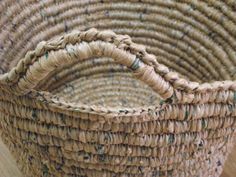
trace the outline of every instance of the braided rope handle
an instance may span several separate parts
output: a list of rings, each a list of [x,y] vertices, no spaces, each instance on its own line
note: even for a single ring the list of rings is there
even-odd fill
[[[109,57],[114,59],[118,63],[124,65],[133,70],[134,75],[148,85],[164,99],[166,99],[172,96],[175,91],[169,82],[165,80],[162,76],[155,71],[154,65],[160,67],[164,74],[170,72],[166,67],[157,63],[155,56],[148,54],[143,46],[133,43],[128,35],[118,35],[111,31],[97,31],[96,29],[92,29],[83,32],[73,32],[47,42],[44,41],[38,44],[35,50],[28,52],[24,58],[7,74],[0,76],[0,84],[5,84],[10,85],[13,92],[20,95],[26,94],[36,87],[47,75],[58,67],[72,63],[79,60],[83,60],[95,57]]]

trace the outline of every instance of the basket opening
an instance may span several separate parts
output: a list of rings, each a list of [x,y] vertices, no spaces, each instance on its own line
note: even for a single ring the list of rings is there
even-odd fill
[[[154,104],[158,104],[160,100],[160,96],[156,93],[148,86],[134,77],[130,70],[126,67],[122,65],[115,63],[113,59],[109,58],[94,58],[88,60],[71,64],[62,68],[58,68],[55,72],[51,73],[45,81],[39,84],[38,89],[48,91],[57,96],[62,97],[66,100],[72,102],[80,103],[89,105],[93,105],[118,107],[129,107],[150,106]]]

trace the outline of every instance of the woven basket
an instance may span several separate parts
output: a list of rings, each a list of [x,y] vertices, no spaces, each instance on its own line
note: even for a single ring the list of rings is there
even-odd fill
[[[0,127],[2,138],[16,159],[23,173],[29,177],[75,177],[79,176],[96,177],[139,177],[180,176],[195,177],[220,176],[225,161],[232,147],[234,140],[236,108],[236,67],[236,0],[207,0],[203,1],[191,0],[172,1],[154,0],[111,1],[107,0],[63,0],[59,1],[11,0],[0,0]]]

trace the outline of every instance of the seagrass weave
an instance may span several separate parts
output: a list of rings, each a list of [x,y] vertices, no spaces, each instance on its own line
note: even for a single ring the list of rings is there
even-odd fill
[[[0,0],[0,129],[2,138],[14,156],[25,177],[160,177],[164,176],[175,177],[215,177],[220,176],[225,161],[235,140],[236,114],[236,0],[132,0],[128,1],[116,0]]]

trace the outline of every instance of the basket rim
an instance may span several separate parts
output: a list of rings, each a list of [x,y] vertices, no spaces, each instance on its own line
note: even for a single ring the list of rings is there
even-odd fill
[[[154,54],[150,56],[154,56],[153,60],[142,58],[141,60],[147,65],[153,67],[156,74],[162,76],[166,82],[168,82],[174,90],[173,94],[163,100],[169,102],[168,98],[171,99],[171,102],[178,101],[178,95],[194,97],[197,94],[201,94],[226,91],[235,92],[236,90],[236,81],[227,80],[223,81],[215,81],[210,83],[204,82],[206,83],[193,82],[188,80],[184,78],[176,72],[170,71],[168,67],[162,64],[156,62]],[[48,54],[51,50],[56,51],[60,49],[58,46],[54,45],[59,43],[64,47],[69,44],[76,44],[78,41],[66,41],[74,35],[83,34],[98,33],[105,34],[105,33],[120,37],[125,35],[117,35],[113,32],[109,31],[102,31],[100,32],[93,28],[89,30],[84,32],[77,31],[66,34],[60,37],[57,37],[46,42],[44,41],[40,42],[37,46],[34,51],[28,51],[25,56],[19,61],[15,67],[14,67],[8,72],[4,74],[0,74],[0,84],[2,87],[6,87],[9,92],[15,93],[11,90],[13,85],[18,83],[18,78],[25,78],[19,74],[18,71],[25,70],[29,69],[29,66],[25,67],[25,63],[32,64],[32,58],[36,56],[36,59],[43,56]],[[73,104],[74,110],[83,108],[94,107],[94,105],[80,104],[67,103],[63,106],[67,107]],[[131,41],[137,48],[138,45],[138,50],[134,51],[136,55],[140,52],[145,53],[145,55],[150,55],[146,51],[145,47],[141,45],[136,44]],[[102,110],[108,110],[104,112],[112,112],[114,113],[113,109],[106,106],[98,106],[95,112],[98,113]],[[47,91],[48,102],[54,102],[54,95]],[[161,107],[162,103],[154,106],[148,106],[146,107],[149,111]],[[142,108],[126,109],[133,113],[144,109],[142,105]],[[46,92],[42,92],[32,89],[31,91],[45,94]],[[126,34],[125,37],[131,39]],[[184,102],[189,102],[188,100]],[[94,41],[93,39],[90,41]]]

